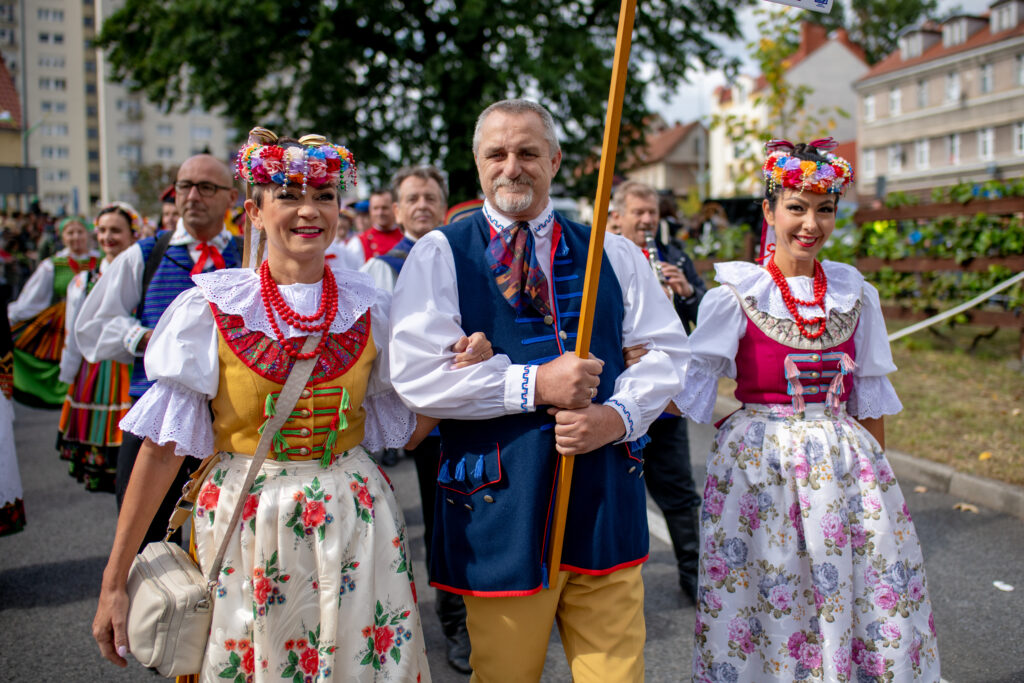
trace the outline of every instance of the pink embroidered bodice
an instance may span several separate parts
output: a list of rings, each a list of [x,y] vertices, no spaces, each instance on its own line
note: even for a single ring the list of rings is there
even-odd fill
[[[792,321],[779,319],[757,309],[755,299],[749,297],[740,301],[747,319],[744,337],[740,339],[736,357],[737,388],[734,396],[744,404],[792,404],[796,410],[802,410],[805,403],[827,403],[834,408],[848,399],[852,386],[852,372],[855,368],[856,350],[853,336],[859,322],[860,304],[844,314],[834,311],[830,316],[823,336],[813,340],[802,337]]]

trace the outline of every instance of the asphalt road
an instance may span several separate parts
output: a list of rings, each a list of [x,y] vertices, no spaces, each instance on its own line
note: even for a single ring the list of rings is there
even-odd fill
[[[160,679],[132,661],[127,669],[119,669],[101,658],[91,637],[90,628],[100,577],[115,525],[115,503],[112,495],[89,493],[68,476],[54,449],[58,413],[16,407],[16,434],[28,525],[22,533],[0,539],[0,681],[32,682],[51,681],[156,681]],[[940,642],[944,679],[950,683],[1024,683],[1024,521],[982,509],[978,513],[955,511],[956,498],[931,492],[915,493],[913,481],[902,483],[923,545]],[[675,579],[674,558],[655,520],[652,524],[652,554],[644,568],[647,641],[645,655],[648,682],[689,680],[694,610],[688,599],[681,597]],[[412,461],[406,458],[388,471],[402,500],[409,529],[433,680],[443,683],[468,680],[447,667],[444,658],[443,638],[433,610],[433,591],[425,588],[423,529]],[[571,679],[554,630],[543,681],[566,682]],[[713,429],[691,425],[691,443],[695,463],[703,461]],[[1016,588],[1005,593],[992,585],[997,580]],[[694,467],[702,482],[703,465]]]

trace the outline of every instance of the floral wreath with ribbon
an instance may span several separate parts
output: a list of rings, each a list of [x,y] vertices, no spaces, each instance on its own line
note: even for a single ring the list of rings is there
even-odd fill
[[[100,217],[104,215],[115,211],[119,212],[128,219],[130,228],[133,233],[137,233],[142,229],[143,223],[143,219],[134,207],[125,202],[119,201],[114,201],[103,206],[97,213],[94,223],[98,223]]]
[[[88,233],[92,233],[94,228],[93,223],[88,220],[85,216],[79,215],[69,215],[60,220],[57,224],[56,231],[58,235],[62,233],[66,226],[71,223],[79,223]]]
[[[298,144],[279,145],[276,133],[257,126],[251,130],[246,144],[238,153],[236,161],[236,176],[251,185],[260,184],[278,184],[286,187],[290,184],[301,185],[303,195],[308,185],[317,188],[336,185],[341,191],[347,188],[346,180],[354,185],[357,181],[357,169],[353,154],[345,147],[330,143],[322,135],[306,135],[298,139]]]
[[[839,145],[832,137],[811,141],[808,146],[814,149],[824,160],[820,161],[805,160],[795,156],[796,145],[787,140],[773,139],[765,144],[766,159],[761,169],[766,186],[766,197],[774,195],[778,190],[786,188],[822,194],[837,194],[842,196],[855,177],[849,161],[833,152]],[[759,262],[767,260],[774,252],[777,240],[773,227],[764,221],[762,225]]]

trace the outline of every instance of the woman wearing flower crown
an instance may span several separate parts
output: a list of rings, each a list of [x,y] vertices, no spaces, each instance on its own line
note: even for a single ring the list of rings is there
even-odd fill
[[[352,154],[316,135],[292,142],[256,128],[237,159],[238,174],[253,187],[245,206],[254,228],[265,236],[267,259],[257,270],[225,269],[192,277],[198,286],[179,295],[160,320],[146,353],[147,375],[158,380],[125,417],[121,427],[146,438],[125,497],[93,629],[106,657],[123,666],[128,643],[122,625],[126,604],[125,581],[134,553],[180,463],[176,455],[220,455],[200,491],[193,518],[199,567],[209,566],[224,534],[233,532],[215,595],[212,626],[199,680],[429,680],[402,514],[388,482],[366,451],[406,445],[418,423],[391,389],[387,372],[388,298],[364,273],[325,267],[325,250],[332,242],[338,221],[339,189],[356,175]],[[296,359],[310,357],[299,349],[310,334],[322,334],[314,371],[251,490],[240,490],[264,425]],[[224,529],[240,496],[246,496],[240,529]],[[420,423],[415,439],[421,437],[432,425]]]
[[[14,397],[19,401],[36,407],[61,409],[68,386],[59,379],[59,363],[64,340],[65,297],[69,283],[79,272],[96,269],[101,255],[90,247],[91,224],[82,216],[68,216],[57,225],[64,248],[42,261],[25,284],[17,300],[8,305],[8,316],[14,338]]]
[[[716,280],[724,285],[708,292],[700,307],[697,329],[690,337],[691,359],[676,406],[695,421],[710,422],[719,377],[735,377],[742,408],[722,422],[709,457],[701,520],[701,558],[693,672],[694,681],[939,681],[939,657],[921,550],[906,504],[884,453],[883,415],[897,413],[902,407],[887,377],[894,368],[877,292],[854,267],[815,258],[834,230],[838,199],[854,177],[850,163],[834,154],[831,139],[796,145],[781,140],[769,143],[764,168],[765,267],[739,261],[716,265]]]
[[[57,447],[62,459],[70,461],[69,473],[85,485],[87,490],[113,492],[118,450],[123,439],[119,423],[131,405],[129,390],[131,366],[110,360],[94,363],[85,362],[75,339],[73,329],[83,302],[108,265],[138,238],[143,222],[134,207],[122,202],[113,202],[99,211],[94,222],[97,241],[105,255],[97,269],[80,271],[67,286],[65,322],[65,342],[60,362],[60,381],[70,385],[61,414]]]

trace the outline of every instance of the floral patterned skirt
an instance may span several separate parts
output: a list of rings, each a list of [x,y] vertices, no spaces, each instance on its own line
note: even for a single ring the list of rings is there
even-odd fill
[[[701,516],[701,557],[693,671],[693,681],[721,683],[779,681],[934,682],[939,680],[939,659],[922,553],[905,501],[879,443],[842,408],[833,417],[820,404],[810,404],[799,414],[789,405],[748,405],[723,423],[711,451]]]
[[[229,544],[216,593],[210,637],[200,681],[430,681],[402,515],[388,480],[362,447],[350,450],[325,470],[318,461],[266,461],[253,487],[246,494],[240,531]],[[224,453],[202,486],[193,519],[200,566],[212,562],[252,460],[248,457]]]

